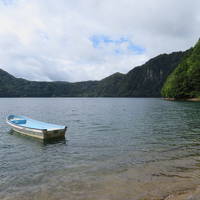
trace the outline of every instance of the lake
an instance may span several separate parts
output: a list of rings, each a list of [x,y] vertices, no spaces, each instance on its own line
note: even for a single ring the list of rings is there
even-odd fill
[[[0,199],[11,200],[56,200],[60,199],[75,200],[121,200],[158,199],[166,196],[174,191],[190,189],[200,184],[200,102],[175,102],[167,101],[157,98],[0,98]],[[24,115],[39,120],[68,126],[66,140],[55,141],[50,143],[45,143],[16,134],[11,133],[9,128],[5,122],[5,117],[10,114]]]

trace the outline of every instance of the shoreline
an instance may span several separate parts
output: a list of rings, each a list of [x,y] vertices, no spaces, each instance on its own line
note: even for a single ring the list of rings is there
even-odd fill
[[[200,102],[200,98],[184,98],[180,99],[172,98],[163,98],[164,100],[171,101],[180,101],[193,102]]]
[[[198,187],[184,190],[177,191],[163,198],[162,200],[191,200],[189,199],[193,200],[197,200],[200,199],[200,186],[196,186]]]

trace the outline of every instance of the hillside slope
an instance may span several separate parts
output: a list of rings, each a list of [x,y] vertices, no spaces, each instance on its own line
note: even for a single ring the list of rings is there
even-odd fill
[[[188,98],[196,98],[200,97],[200,40],[199,40],[196,45],[187,52],[182,61],[178,66],[167,79],[166,83],[164,85],[162,90],[162,94],[164,97],[171,98],[179,99]]]
[[[167,54],[163,54],[156,57],[148,61],[148,62],[141,66],[133,69],[129,72],[128,73],[126,77],[125,84],[123,84],[123,96],[140,97],[160,97],[161,93],[160,92],[162,87],[168,76],[177,66],[180,62],[184,54],[184,52],[173,52],[175,53]]]

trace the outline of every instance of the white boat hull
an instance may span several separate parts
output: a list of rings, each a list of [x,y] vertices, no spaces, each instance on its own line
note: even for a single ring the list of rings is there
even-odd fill
[[[47,129],[37,129],[25,127],[19,126],[16,125],[11,123],[7,120],[7,122],[15,132],[19,133],[23,135],[28,136],[39,139],[44,140],[60,138],[64,138],[65,137],[65,133],[67,129],[67,127],[66,127],[63,129],[45,130]]]

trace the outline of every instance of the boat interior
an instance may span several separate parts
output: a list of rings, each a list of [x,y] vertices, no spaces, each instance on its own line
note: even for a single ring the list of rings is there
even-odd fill
[[[54,129],[64,129],[65,127],[66,126],[62,126],[54,124],[47,123],[31,119],[26,117],[20,116],[10,115],[8,118],[8,120],[12,123],[16,125],[30,128],[41,129],[53,130]]]

